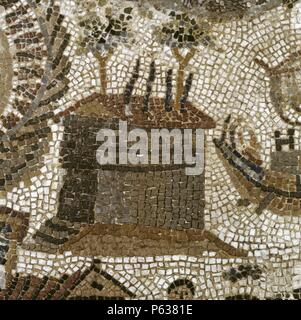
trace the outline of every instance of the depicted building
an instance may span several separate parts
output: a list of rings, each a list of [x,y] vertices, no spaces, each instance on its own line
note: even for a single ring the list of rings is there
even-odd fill
[[[98,132],[102,129],[109,129],[114,131],[118,137],[120,120],[126,121],[129,130],[136,129],[143,129],[151,139],[151,129],[162,129],[167,130],[180,129],[181,135],[180,147],[183,147],[185,129],[197,130],[213,128],[215,124],[213,120],[188,102],[184,112],[168,111],[164,110],[164,99],[151,98],[149,102],[149,112],[144,112],[142,103],[143,97],[136,96],[131,98],[132,117],[124,116],[125,107],[121,96],[102,96],[97,94],[83,101],[79,102],[77,114],[66,116],[64,122],[65,130],[61,150],[62,167],[66,170],[63,187],[60,192],[57,218],[61,223],[78,224],[91,224],[95,223],[110,224],[124,224],[182,230],[204,228],[204,182],[205,172],[203,168],[199,175],[186,175],[186,168],[190,164],[177,164],[173,162],[174,158],[175,142],[172,138],[168,139],[171,146],[171,159],[170,164],[162,164],[162,140],[160,140],[160,164],[131,164],[123,165],[116,161],[117,164],[100,165],[97,160],[97,150],[102,143],[96,141]],[[56,227],[49,220],[36,237],[58,244],[62,244],[66,238],[66,233],[57,233],[58,237],[47,236],[47,227]],[[191,140],[192,152],[196,152],[195,147],[196,143],[195,139]],[[148,146],[148,160],[153,150],[149,141]],[[197,151],[204,154],[203,144],[202,149]],[[120,147],[116,138],[118,152]],[[101,111],[102,116],[95,116]],[[129,142],[127,152],[131,146]]]
[[[301,150],[295,150],[295,140],[294,136],[296,130],[292,129],[287,130],[287,134],[283,134],[279,131],[275,131],[275,139],[276,151],[271,153],[271,169],[280,172],[285,172],[291,174],[301,174]]]

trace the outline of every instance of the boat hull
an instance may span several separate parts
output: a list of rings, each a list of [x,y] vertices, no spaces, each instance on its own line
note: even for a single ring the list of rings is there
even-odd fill
[[[301,196],[300,175],[288,174],[271,170],[257,169],[257,172],[253,169],[247,166],[238,165],[238,158],[243,159],[243,156],[239,154],[236,150],[234,151],[226,142],[215,140],[215,144],[217,148],[218,155],[221,160],[235,187],[241,197],[256,205],[257,205],[256,211],[259,215],[266,209],[278,215],[286,215],[297,216],[301,215]],[[259,168],[254,163],[253,168]]]

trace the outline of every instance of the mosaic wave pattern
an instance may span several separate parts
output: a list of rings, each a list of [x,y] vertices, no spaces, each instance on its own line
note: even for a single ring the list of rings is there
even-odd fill
[[[39,299],[141,299],[250,300],[301,299],[301,45],[301,2],[297,0],[165,0],[86,0],[0,0],[0,299]],[[187,175],[186,166],[177,162],[155,164],[144,160],[154,151],[149,144],[140,155],[140,162],[124,164],[119,160],[130,155],[128,145],[124,150],[119,129],[122,123],[135,132],[143,132],[149,140],[154,129],[174,131],[184,135],[184,150],[187,146],[185,131],[202,129],[204,169],[197,175]],[[119,151],[117,163],[101,165],[96,157],[101,144],[98,138],[100,129],[110,130]],[[174,139],[173,160],[178,156]],[[191,146],[196,147],[200,141],[191,139]],[[160,149],[167,145],[161,139]]]

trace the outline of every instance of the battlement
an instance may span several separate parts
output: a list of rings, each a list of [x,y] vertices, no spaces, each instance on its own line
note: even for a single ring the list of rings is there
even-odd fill
[[[294,138],[295,130],[293,129],[288,129],[286,135],[277,130],[274,135],[275,141],[276,151],[271,154],[271,170],[275,171],[288,173],[293,174],[301,174],[301,151],[295,149],[295,136]]]

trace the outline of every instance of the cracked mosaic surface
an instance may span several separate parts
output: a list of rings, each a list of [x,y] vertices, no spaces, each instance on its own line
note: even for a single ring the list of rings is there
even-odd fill
[[[247,299],[300,299],[301,285],[301,147],[301,4],[299,0],[176,0],[86,0],[0,0],[0,299]],[[130,129],[144,129],[148,137],[152,129],[203,129],[205,167],[201,175],[187,176],[181,164],[98,165],[96,154],[99,144],[95,139],[100,128],[108,128],[117,133],[119,120],[126,121]]]

